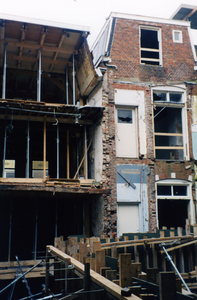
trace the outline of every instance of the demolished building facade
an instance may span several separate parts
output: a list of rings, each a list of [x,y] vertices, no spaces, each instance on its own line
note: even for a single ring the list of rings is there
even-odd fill
[[[3,242],[1,249],[1,261],[8,260],[14,260],[16,254],[22,259],[36,259],[41,251],[45,251],[46,244],[53,244],[54,236],[78,234],[89,236],[100,234],[102,226],[102,219],[97,211],[101,211],[103,193],[107,193],[100,184],[95,184],[95,172],[93,160],[99,160],[97,152],[92,158],[95,142],[96,122],[102,118],[103,107],[93,107],[85,105],[89,95],[100,81],[102,77],[98,70],[94,69],[87,41],[90,28],[86,27],[27,19],[14,18],[6,15],[0,15],[0,28],[1,82],[2,96],[0,100],[0,153],[1,157],[0,168],[0,201],[1,205],[0,216],[0,235]]]
[[[190,88],[196,84],[196,54],[191,31],[191,22],[186,20],[164,19],[117,13],[111,13],[92,48],[95,68],[99,67],[103,74],[103,84],[90,102],[90,106],[99,102],[100,98],[105,109],[100,129],[102,133],[103,149],[103,186],[112,188],[111,194],[104,197],[104,230],[106,234],[115,233],[119,236],[125,232],[153,232],[163,227],[170,228],[184,227],[188,224],[196,224],[194,158],[192,146],[192,100],[195,90]],[[190,12],[195,9],[191,8]]]

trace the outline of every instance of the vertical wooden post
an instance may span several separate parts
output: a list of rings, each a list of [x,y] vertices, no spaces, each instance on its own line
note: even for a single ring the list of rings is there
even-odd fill
[[[125,254],[120,254],[119,257],[119,273],[120,285],[121,287],[125,287],[132,286],[132,275],[131,258],[131,253],[127,253]]]
[[[43,181],[47,180],[46,179],[46,116],[44,116],[44,127],[43,142]]]
[[[134,250],[135,260],[136,263],[139,262],[139,255],[138,246],[134,246]],[[138,236],[134,236],[134,240],[138,240]]]
[[[179,268],[180,272],[180,273],[184,273],[185,271],[184,259],[183,250],[182,248],[179,249],[180,261],[180,270]],[[179,227],[177,228],[178,236],[182,236],[182,229],[183,228]]]
[[[160,273],[159,274],[159,292],[160,300],[172,300],[176,299],[176,284],[175,273],[173,272],[162,272]]]
[[[105,267],[105,250],[96,250],[95,255],[95,271],[100,274],[100,271],[101,267]]]
[[[67,128],[67,179],[71,178],[70,177],[70,175],[69,168],[70,170],[69,163],[69,158],[70,160],[69,155],[69,131]]]
[[[124,236],[124,241],[128,241],[129,239],[129,237],[128,236]],[[124,247],[124,253],[127,253],[128,251],[128,247]]]

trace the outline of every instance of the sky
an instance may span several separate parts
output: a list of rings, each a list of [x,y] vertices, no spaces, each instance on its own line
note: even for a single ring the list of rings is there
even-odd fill
[[[5,0],[1,1],[0,12],[2,14],[14,15],[23,17],[23,16],[37,19],[54,21],[69,24],[88,26],[90,27],[90,34],[88,38],[88,45],[91,47],[110,13],[111,12],[127,13],[154,17],[169,18],[181,4],[193,5],[197,5],[197,0],[123,0],[34,0],[30,1],[24,0]]]

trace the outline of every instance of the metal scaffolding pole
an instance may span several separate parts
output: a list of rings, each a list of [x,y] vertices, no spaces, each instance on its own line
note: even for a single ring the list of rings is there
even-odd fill
[[[69,104],[68,95],[68,63],[66,66],[66,104],[68,105]]]
[[[57,123],[57,178],[59,178],[59,123]]]
[[[74,57],[75,53],[73,51],[73,105],[75,105],[75,62]]]
[[[11,197],[10,204],[10,217],[9,232],[9,239],[8,254],[8,260],[10,263],[11,249],[11,241],[12,227],[12,199]]]
[[[4,139],[4,144],[3,159],[3,164],[2,173],[2,177],[5,177],[4,170],[5,172],[5,166],[6,152],[7,137],[7,126],[5,126]]]
[[[3,78],[2,93],[2,99],[5,99],[6,97],[6,75],[7,61],[6,63],[7,55],[7,47],[8,43],[6,42],[4,45],[4,63],[3,74]]]
[[[34,250],[34,260],[38,259],[37,258],[37,240],[38,226],[38,200],[36,203],[36,213],[35,228],[35,235]]]
[[[39,51],[39,59],[38,64],[37,79],[37,102],[40,102],[41,100],[41,54],[42,48],[40,48]]]
[[[27,134],[27,144],[26,159],[26,178],[29,178],[29,154],[30,146],[29,148],[30,142],[30,132],[29,119],[28,119]]]
[[[24,276],[30,272],[40,264],[44,261],[42,260],[36,264],[31,268],[24,273],[18,277],[13,281],[1,290],[0,289],[0,294],[8,288],[14,284],[21,279],[25,277]]]
[[[84,136],[85,150],[85,179],[87,179],[87,131],[86,124],[84,124]]]

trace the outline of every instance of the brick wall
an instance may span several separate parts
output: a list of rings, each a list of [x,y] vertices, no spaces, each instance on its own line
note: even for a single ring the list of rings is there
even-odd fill
[[[116,65],[118,70],[109,67],[104,76],[103,89],[103,105],[105,108],[102,122],[103,140],[103,181],[104,187],[111,189],[111,195],[104,195],[104,233],[108,235],[115,233],[117,229],[116,225],[117,217],[116,211],[117,207],[116,180],[116,164],[145,164],[149,167],[148,184],[149,218],[149,229],[153,232],[156,228],[155,175],[159,175],[161,179],[170,178],[172,173],[176,173],[176,177],[182,179],[188,179],[188,176],[194,174],[192,161],[186,162],[173,162],[159,161],[154,159],[153,138],[153,123],[152,116],[153,108],[151,102],[151,84],[158,85],[171,85],[183,83],[185,80],[188,81],[195,79],[194,64],[187,27],[155,23],[140,22],[131,20],[117,19],[116,24],[110,57],[112,59],[111,64]],[[140,159],[118,158],[116,156],[115,140],[114,101],[114,89],[127,89],[144,91],[145,97],[145,115],[147,146],[147,157]],[[139,25],[149,25],[161,28],[162,34],[162,44],[163,66],[140,65],[139,42]],[[191,139],[191,104],[188,99],[187,108],[190,157],[193,158]],[[182,30],[183,36],[183,44],[173,43],[172,36],[172,30]],[[191,94],[191,89],[188,85],[187,97]],[[184,167],[191,165],[188,169]]]

